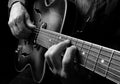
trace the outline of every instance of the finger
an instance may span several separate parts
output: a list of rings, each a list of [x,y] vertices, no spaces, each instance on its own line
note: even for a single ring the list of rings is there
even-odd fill
[[[62,67],[62,63],[61,59],[62,61],[61,56],[61,52],[65,49],[67,48],[65,47],[69,46],[67,45],[71,43],[69,42],[71,41],[68,40],[64,41],[58,44],[51,46],[45,54],[45,58],[46,58],[49,64],[48,65],[53,68],[54,72],[53,70],[53,73],[59,73]],[[52,67],[51,65],[52,63]]]
[[[59,69],[60,71],[62,67],[61,56],[60,54],[56,54],[55,50],[56,48],[55,49],[56,45],[52,45],[54,46],[51,46],[45,54],[45,57],[49,66],[51,71],[56,74],[57,71],[58,73]],[[54,70],[54,71],[53,72],[53,70]]]
[[[45,61],[46,61],[51,71],[53,71],[54,67],[52,62],[50,58],[48,57],[46,57]]]
[[[59,71],[60,69],[61,71],[62,65],[62,59],[61,55],[63,51],[64,50],[65,50],[70,43],[70,41],[68,40],[64,40],[66,41],[60,42],[60,43],[55,45],[51,47],[50,46],[50,50],[49,48],[47,53],[52,62],[54,67],[55,67],[55,69]]]
[[[24,16],[23,15],[19,17],[20,18],[15,19],[15,24],[17,27],[19,34],[25,26],[24,23]]]
[[[26,25],[30,28],[35,28],[36,27],[30,19],[30,15],[29,17],[28,13],[25,14],[26,21]]]
[[[8,23],[11,30],[12,34],[16,36],[18,32],[17,30],[17,26],[16,26],[14,21]]]
[[[68,48],[67,49],[64,56],[62,62],[64,66],[65,64],[65,66],[69,64],[70,62],[71,64],[71,62],[75,56],[76,50],[76,46],[72,46]]]
[[[61,55],[61,52],[63,52],[63,50],[65,50],[70,43],[70,41],[69,40],[66,40],[58,44],[57,44],[50,47],[45,54],[45,57],[50,57],[51,59],[58,58],[59,57],[58,55]],[[61,56],[60,57],[61,57]]]
[[[54,50],[55,54],[59,54],[63,52],[70,44],[70,40],[66,40],[57,44],[56,45],[53,50]]]
[[[66,77],[67,75],[66,71],[67,72],[70,72],[73,67],[72,68],[73,64],[73,60],[75,59],[73,59],[75,56],[77,48],[74,46],[72,46],[68,48],[67,49],[63,58],[62,63],[62,70],[60,75],[63,77]]]

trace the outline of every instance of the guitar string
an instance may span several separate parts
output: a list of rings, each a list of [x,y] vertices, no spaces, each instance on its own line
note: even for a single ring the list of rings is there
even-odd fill
[[[99,54],[105,56],[109,58],[111,57],[109,57],[108,56],[101,53]],[[115,58],[112,57],[114,60]],[[55,36],[54,34],[53,36]],[[117,61],[119,61],[118,59]],[[91,51],[92,51],[92,50],[91,49]],[[96,51],[96,53],[97,53],[97,52]],[[102,58],[102,57],[101,56],[101,58]]]
[[[37,29],[36,30],[39,34],[40,29],[35,28]],[[116,66],[116,63],[111,63],[114,65],[115,64]],[[116,71],[118,71],[117,68]],[[113,56],[112,58],[114,59]],[[112,67],[107,67],[110,68]],[[105,61],[107,61],[106,59]],[[49,33],[50,33],[50,32],[49,31]],[[119,60],[118,59],[118,61],[119,61]],[[108,72],[109,72],[109,71],[108,70]]]
[[[118,77],[120,76],[115,75]],[[105,71],[103,68],[102,69]],[[109,70],[108,72],[110,72]],[[112,79],[114,79],[113,77]],[[100,68],[101,68],[101,67],[100,66]],[[112,73],[112,72],[111,71],[111,73]],[[113,74],[114,76],[114,73]]]
[[[101,55],[108,58],[109,60],[110,57],[101,53],[99,54]],[[114,59],[116,58],[111,57]],[[120,60],[115,59],[118,61]],[[55,36],[57,35],[52,35]],[[91,48],[90,50],[92,51]],[[96,53],[98,53],[97,51]],[[49,33],[50,33],[50,32],[49,31]],[[63,37],[63,36],[62,35],[62,37]],[[56,38],[55,37],[55,39],[56,39]],[[86,47],[86,49],[87,49],[87,48]],[[103,50],[102,49],[102,51],[103,51]],[[94,52],[95,52],[95,51],[94,50]],[[112,53],[112,52],[111,51],[111,53]],[[102,57],[101,56],[101,58],[102,58]]]

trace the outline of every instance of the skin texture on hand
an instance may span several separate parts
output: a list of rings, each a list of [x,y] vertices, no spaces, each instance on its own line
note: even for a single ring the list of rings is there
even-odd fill
[[[73,65],[73,59],[75,55],[76,49],[76,47],[74,46],[68,46],[70,45],[70,41],[69,40],[65,40],[65,41],[59,43],[55,45],[54,45],[48,49],[48,50],[45,54],[46,61],[50,67],[53,73],[58,75],[63,78],[68,78],[68,77],[71,73],[71,68],[74,68],[72,67]],[[65,51],[65,53],[63,57],[61,56],[64,51]]]
[[[28,38],[29,34],[30,36],[31,30],[27,28],[34,28],[35,27],[32,22],[31,23],[30,17],[27,11],[24,7],[20,2],[16,2],[18,3],[14,3],[11,9],[8,23],[9,26],[13,35],[20,39],[24,38]]]

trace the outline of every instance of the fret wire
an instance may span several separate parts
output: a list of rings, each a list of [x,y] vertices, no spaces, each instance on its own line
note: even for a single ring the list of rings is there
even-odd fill
[[[52,35],[50,35],[50,33],[47,33],[42,31],[42,34],[44,34],[44,36],[42,37],[46,38],[49,40],[51,39],[51,41],[48,41],[50,47],[51,46],[51,44],[53,45],[53,40],[54,40],[54,37],[52,37]],[[51,37],[53,38],[51,39]],[[50,43],[51,43],[51,44]]]
[[[106,74],[106,77],[108,72],[112,59],[113,55],[114,55],[114,52],[113,50],[109,61],[109,62]]]
[[[99,66],[96,67],[98,67],[105,71],[109,72],[111,71],[107,71],[109,70],[103,68]],[[101,65],[102,64],[98,62],[97,64],[101,64],[99,65],[106,67],[107,69],[108,67],[107,65]],[[89,60],[93,62],[95,62],[93,60],[89,59],[87,60]],[[94,66],[94,64],[91,65]],[[112,72],[111,72],[111,73],[115,74]],[[109,63],[107,60],[106,61]],[[110,68],[111,68],[113,67],[109,67]],[[116,70],[115,68],[114,70]],[[119,70],[116,71],[119,71],[120,72]],[[105,76],[106,78],[106,75]]]
[[[98,54],[97,60],[96,61],[95,66],[93,70],[94,72],[98,61],[99,55],[102,49],[101,45],[100,47],[100,50]]]
[[[41,33],[44,35],[42,37],[47,40],[49,40],[49,37],[45,36],[45,33]],[[48,42],[46,43],[49,45],[48,49],[50,46],[50,42],[49,41],[44,41],[44,43]]]
[[[117,61],[120,62],[120,59],[119,58],[116,59],[116,58],[114,58],[112,57],[112,59]],[[116,56],[116,54],[118,55],[117,53],[114,52],[114,54]],[[113,64],[118,65],[116,63]],[[117,51],[118,52],[118,51]],[[118,57],[118,56],[117,56]]]
[[[120,80],[118,80],[112,77],[110,77],[109,74],[111,74],[116,77],[120,79],[120,76],[113,74],[115,73],[109,72],[108,71],[108,76],[105,78],[107,78],[112,81],[116,83],[119,83],[120,81]]]
[[[97,68],[99,66],[100,67],[106,70],[107,70],[108,66],[108,61],[104,61],[105,64],[101,63],[101,59],[98,59]]]
[[[80,51],[81,50],[85,41],[81,41],[83,42],[81,43],[80,44],[81,39],[80,41],[79,38],[77,43],[79,48],[80,47],[81,47]],[[81,46],[78,45],[81,44]]]
[[[115,65],[120,67],[120,65],[118,63],[114,63],[113,61],[113,59],[112,58],[111,64]],[[115,60],[114,61],[118,61],[117,62],[119,61]]]
[[[88,57],[89,52],[92,46],[92,44],[90,44],[90,47],[88,51],[87,57],[85,61],[85,67],[88,67],[86,65]]]
[[[92,57],[96,58],[94,66],[95,66],[97,61],[99,57],[96,57],[99,55],[100,51],[100,50],[97,52],[92,50],[93,47],[97,48],[93,45],[92,43],[91,48],[88,55],[92,56]],[[97,56],[93,54],[92,53],[92,52],[97,54]],[[94,72],[95,67],[93,69]],[[101,48],[101,47],[100,46],[100,48]],[[91,53],[90,54],[90,52],[91,52]]]
[[[58,42],[60,41],[55,39],[59,39],[57,38],[60,36],[53,34],[48,36],[53,39],[52,40],[52,42],[51,40],[52,44],[60,43]]]
[[[80,51],[81,49],[80,53],[82,50],[83,46],[85,42],[83,40],[81,47]],[[84,63],[86,59],[86,58],[85,56]],[[80,39],[79,41],[78,39],[78,45],[79,43]],[[85,63],[83,65],[85,68]],[[84,55],[83,54],[83,56],[84,56]]]
[[[59,38],[62,38],[60,40],[64,41],[65,40],[69,39],[69,37],[62,34],[61,33]]]
[[[110,61],[111,59],[111,57],[109,57],[100,53],[99,52],[99,56],[101,55],[109,58]],[[113,58],[113,55],[112,58],[113,59],[120,62],[120,60]],[[98,52],[92,51],[94,50],[89,50],[89,52],[91,51],[96,53]],[[112,51],[111,55],[114,53]],[[97,56],[92,55],[92,56],[96,57]],[[89,49],[85,48],[86,49],[88,50]],[[102,57],[98,57],[101,58],[102,58]],[[115,50],[111,50],[113,51]],[[114,62],[113,64],[115,64]]]
[[[87,49],[86,47],[85,49]],[[83,48],[83,47],[82,46],[82,48]]]
[[[100,55],[100,52],[101,52],[101,48],[100,48],[100,51],[98,55]],[[81,49],[83,49],[83,45],[84,43],[82,43],[82,48]],[[98,58],[99,58],[99,56],[97,57],[97,61],[96,62],[98,62]],[[108,72],[111,72],[107,70],[107,74]],[[97,66],[97,67],[101,68],[101,67]],[[78,42],[76,42],[76,45]],[[111,58],[110,58],[110,61],[111,61]],[[95,67],[96,67],[96,64],[95,64]],[[89,50],[90,53],[90,50]],[[114,64],[114,63],[111,63]],[[108,67],[111,68],[111,67]],[[93,55],[93,56],[95,56]],[[91,47],[91,46],[90,46]],[[86,48],[87,49],[87,48]],[[92,51],[92,50],[91,50]],[[95,52],[96,53],[96,52]],[[88,58],[88,57],[87,58]],[[114,58],[113,58],[114,59]],[[106,60],[107,61],[107,60]],[[110,65],[110,64],[109,64]],[[102,68],[103,69],[103,68]],[[114,74],[114,73],[113,73]],[[117,75],[116,76],[117,76]]]
[[[108,70],[109,61],[106,59],[107,60],[104,59],[101,57],[100,53],[99,56],[98,58],[99,60],[100,58],[102,63],[102,59],[103,59],[103,62],[104,64],[104,60],[107,62],[107,64],[105,64],[106,68],[107,71],[105,72],[104,77],[106,76]],[[102,48],[105,48],[103,47],[102,47],[100,52],[101,53],[102,52]],[[97,65],[99,62],[97,59]],[[98,67],[98,66],[99,65],[95,66]],[[105,65],[101,65],[103,66]],[[109,58],[109,60],[110,60],[110,59]]]
[[[100,54],[108,58],[110,58],[109,53],[111,56],[112,52],[110,51],[114,51],[113,50],[109,48],[103,47],[103,48]]]
[[[120,66],[118,65],[111,64],[109,68],[109,69],[113,68],[117,71],[120,71]]]
[[[105,68],[108,68],[108,66],[107,65],[103,65],[100,62],[97,62],[96,66],[97,65],[97,67],[99,67],[105,70],[107,70]],[[95,63],[91,65],[95,66],[96,61],[93,60],[89,58],[88,58],[88,62],[89,60]],[[101,60],[101,59],[98,59],[98,60]],[[101,66],[99,66],[100,64]],[[104,68],[104,67],[106,67]],[[107,62],[107,61],[106,62]],[[92,70],[93,71],[93,70]]]
[[[96,53],[98,53],[90,49],[89,52],[90,54],[90,51]],[[107,55],[99,54],[99,56],[102,55],[102,56],[106,56]],[[88,55],[92,55],[93,57],[97,57],[91,54]],[[111,58],[112,57],[109,57],[109,61]],[[114,59],[113,56],[112,59]],[[101,58],[103,57],[98,57]],[[85,49],[87,49],[86,47]],[[117,60],[116,58],[115,60]],[[108,61],[107,59],[106,61]],[[112,54],[113,54],[113,53],[112,52]],[[118,61],[119,61],[119,60],[118,59]]]
[[[82,46],[82,48],[83,48],[83,47]]]
[[[113,63],[110,63],[111,64],[115,65],[116,66],[120,67],[120,66]],[[106,59],[106,63],[107,61],[108,63],[110,62],[108,61]],[[109,66],[109,68],[112,68],[110,65]],[[115,69],[116,71],[118,70],[116,69]],[[108,71],[109,71],[109,70],[108,69]]]
[[[45,32],[43,33],[47,34],[47,37],[48,35],[51,39],[52,38],[50,42],[53,44],[55,43],[53,42],[54,40],[56,44],[57,43],[59,42],[56,40],[55,39],[54,34],[50,33],[51,32],[47,33],[49,32]],[[49,38],[48,37],[48,39],[49,39]]]
[[[88,58],[86,63],[87,65],[88,66],[84,68],[86,68],[92,71],[93,71],[93,66],[94,68],[95,61],[93,61],[93,60]]]
[[[71,45],[74,45],[76,46],[78,40],[76,38],[72,38],[71,36],[71,42],[72,40],[71,44],[74,40],[74,44]]]
[[[112,53],[111,57],[110,57],[109,61],[108,60],[106,60],[109,64],[108,64],[108,67],[106,71],[107,71],[105,75],[107,76],[107,74],[108,72],[113,73],[115,75],[114,72],[111,72],[108,70],[108,68],[110,68],[111,69],[112,67],[110,67],[110,62],[111,64],[116,65],[116,63],[111,63],[111,61],[112,59],[115,59],[115,60],[120,61],[114,58],[113,58],[114,51]],[[102,46],[100,46],[100,51],[99,50],[98,57],[97,57],[96,63],[95,63],[94,71],[96,67],[96,63],[98,63],[98,59],[99,59],[100,54],[103,55],[103,54],[100,53],[102,49]],[[83,49],[83,45],[85,45],[85,41],[83,41],[81,49]],[[90,46],[90,49],[88,49],[89,50],[89,52],[92,51],[94,52],[97,53],[96,51],[91,50],[91,46]],[[88,55],[90,54],[88,53],[87,58],[85,56],[86,60],[88,59]],[[77,39],[77,40],[76,44],[79,44]],[[98,66],[97,67],[101,68],[102,70],[103,68],[100,67]],[[117,69],[114,70],[119,71]],[[93,54],[92,56],[94,56]],[[104,55],[105,57],[106,55]],[[118,76],[117,74],[116,76]],[[91,44],[92,45],[92,44]],[[87,49],[87,48],[86,48]],[[108,56],[107,56],[108,57]],[[106,66],[106,65],[105,65]],[[105,70],[105,69],[104,69]]]
[[[108,63],[109,66],[111,64],[115,65],[120,67],[120,66],[113,63],[110,63],[110,61],[106,60],[105,61]],[[94,61],[89,58],[88,58],[89,60]],[[90,54],[88,54],[94,57],[93,55]],[[101,59],[101,58],[98,58],[98,59]],[[95,58],[97,58],[96,56]],[[98,61],[97,63],[99,63]],[[105,66],[107,66],[106,64]],[[109,63],[110,63],[110,64]],[[110,67],[109,67],[110,68]]]
[[[91,55],[90,53],[87,55],[90,55],[94,57],[97,57],[93,55]],[[106,59],[105,61],[109,63],[108,59],[107,61]],[[101,58],[101,59],[103,58],[99,57],[97,58]],[[89,52],[92,51],[91,49]],[[101,55],[100,53],[99,56]],[[94,51],[93,50],[93,52],[94,52]],[[95,51],[95,53],[96,53],[96,52]]]
[[[109,69],[111,69],[114,70],[114,72],[111,71],[107,71],[113,74],[115,74],[115,75],[120,77],[120,71],[119,70],[117,70],[114,68],[111,67]],[[117,72],[119,72],[117,73]],[[116,72],[116,73],[115,73]],[[119,75],[118,75],[119,74]]]
[[[108,71],[106,69],[102,68],[103,67],[107,67],[107,65],[101,65],[103,66],[102,67],[99,66],[95,66],[98,67],[104,70],[104,71]],[[96,63],[100,65],[102,64],[100,63]]]
[[[104,73],[106,72],[106,70],[98,66],[96,66],[96,71],[94,72],[104,77]],[[101,69],[103,71],[101,72],[105,72],[103,73],[102,73],[99,71],[97,71]],[[98,70],[98,68],[99,68],[99,69]]]
[[[40,39],[40,43],[41,42],[44,44],[46,41]],[[47,48],[49,47],[46,47],[46,45],[43,46]],[[47,40],[47,42],[48,42],[48,41]]]
[[[87,55],[89,55],[88,58],[89,59],[90,59],[95,62],[95,58],[96,59],[98,58],[90,54]]]
[[[87,49],[86,47],[85,49]],[[102,53],[101,55],[103,55]],[[106,56],[105,54],[104,56]],[[83,48],[83,47],[82,46],[82,48]],[[90,49],[90,51],[91,51],[91,50]]]
[[[109,57],[101,53],[100,54],[105,56],[107,57]],[[66,35],[66,37],[67,37],[67,36]]]

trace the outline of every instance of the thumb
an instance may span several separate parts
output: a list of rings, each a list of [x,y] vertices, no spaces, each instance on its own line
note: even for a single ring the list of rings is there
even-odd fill
[[[26,26],[28,26],[30,28],[35,28],[36,27],[30,19],[30,17],[28,13],[25,14],[26,20]]]
[[[35,28],[36,27],[30,19],[29,17],[26,21],[27,26],[30,28]]]

